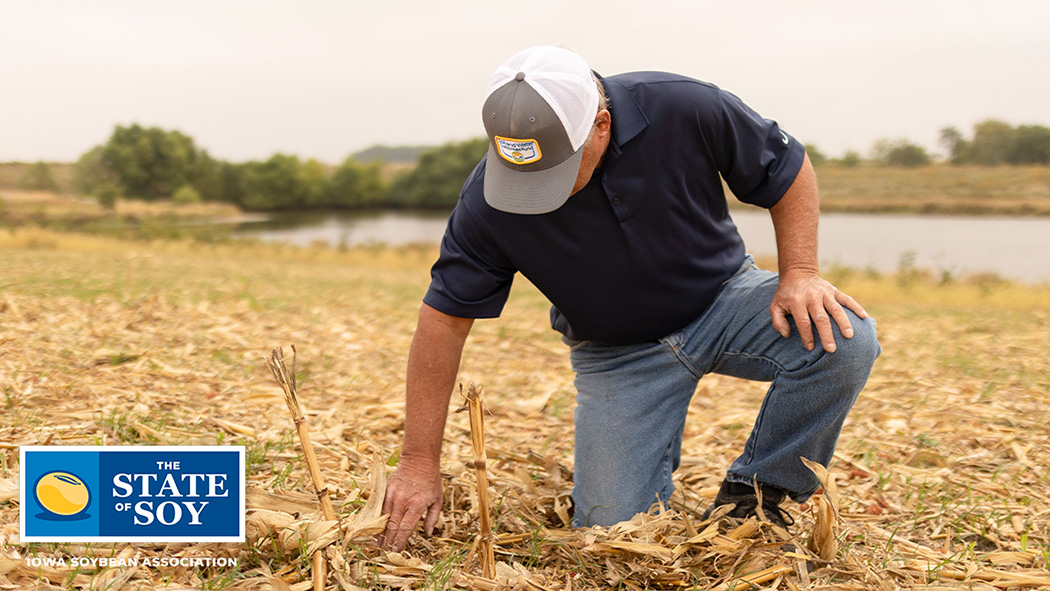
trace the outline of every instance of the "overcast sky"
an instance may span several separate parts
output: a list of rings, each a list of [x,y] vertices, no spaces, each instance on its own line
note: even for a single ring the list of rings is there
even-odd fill
[[[740,1],[605,0],[601,2],[545,1],[510,2],[162,0],[0,0],[0,161],[70,161],[107,138],[116,124],[138,123],[183,131],[215,157],[237,161],[266,158],[279,151],[333,163],[369,145],[436,144],[483,135],[479,113],[488,77],[500,61],[531,45],[560,44],[575,50],[602,75],[641,69],[668,70],[712,82],[734,93],[795,136],[834,157],[852,149],[866,154],[877,138],[907,138],[937,152],[938,130],[953,125],[969,136],[973,123],[992,116],[1010,122],[1050,125],[1050,2],[1039,0]]]

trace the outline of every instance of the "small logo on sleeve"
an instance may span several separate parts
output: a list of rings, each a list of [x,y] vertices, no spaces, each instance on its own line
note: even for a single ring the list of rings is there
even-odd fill
[[[517,165],[523,165],[538,161],[543,157],[538,142],[534,139],[517,139],[495,136],[495,141],[500,155],[507,161]]]

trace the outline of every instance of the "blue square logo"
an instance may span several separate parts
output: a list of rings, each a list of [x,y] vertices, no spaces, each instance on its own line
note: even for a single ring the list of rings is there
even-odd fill
[[[63,541],[153,542],[244,542],[245,504],[244,446],[182,447],[158,446],[99,447],[93,446],[21,447],[21,485],[20,534],[23,542]]]

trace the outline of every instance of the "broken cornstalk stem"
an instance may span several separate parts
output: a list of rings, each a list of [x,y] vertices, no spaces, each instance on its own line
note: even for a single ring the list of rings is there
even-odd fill
[[[480,390],[472,383],[467,392],[466,396],[469,413],[475,473],[477,482],[478,504],[480,532],[477,544],[484,578],[491,579],[495,577],[494,539],[490,521],[486,458],[484,435],[483,408],[480,396]]]
[[[297,388],[295,375],[297,352],[292,344],[292,370],[288,371],[282,348],[278,347],[273,350],[268,365],[271,373],[284,392],[285,400],[293,419],[311,478],[325,520],[333,521],[337,519],[326,484],[321,473],[320,468],[297,396]],[[312,555],[313,575],[313,588],[317,591],[323,590],[327,577],[327,566],[323,556],[323,549],[319,549]]]
[[[330,520],[337,520],[336,515],[330,499],[328,489],[321,473],[319,465],[297,396],[297,389],[295,377],[296,357],[296,348],[292,345],[292,369],[290,373],[285,363],[283,351],[280,347],[274,349],[268,364],[271,372],[278,383],[283,389],[287,405],[291,413],[304,454],[315,491],[325,519]]]

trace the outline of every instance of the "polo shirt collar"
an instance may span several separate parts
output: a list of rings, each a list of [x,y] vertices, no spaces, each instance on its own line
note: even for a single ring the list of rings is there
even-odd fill
[[[594,74],[603,85],[610,103],[610,112],[612,116],[612,142],[618,147],[623,145],[640,133],[648,124],[648,120],[641,108],[627,88],[616,80],[604,78],[595,71]]]

